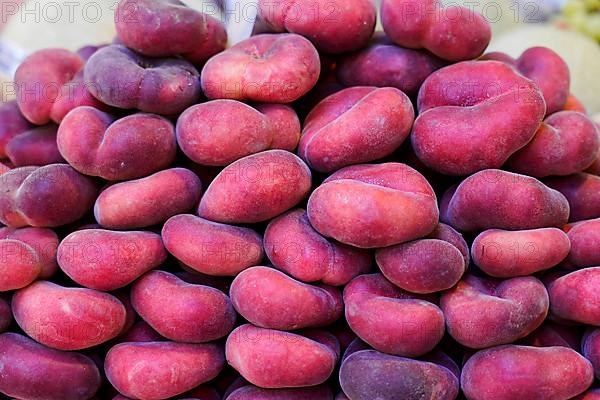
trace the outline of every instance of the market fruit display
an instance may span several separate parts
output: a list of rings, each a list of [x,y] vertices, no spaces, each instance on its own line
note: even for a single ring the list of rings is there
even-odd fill
[[[379,8],[369,0],[259,1],[256,34],[230,47],[222,21],[175,0],[120,0],[116,15],[136,18],[137,24],[118,17],[115,41],[72,51],[54,48],[32,52],[16,70],[17,98],[0,106],[0,394],[19,400],[158,400],[169,399],[222,400],[560,400],[597,398],[600,366],[600,131],[572,91],[569,67],[559,53],[538,45],[514,57],[503,52],[486,52],[492,33],[487,19],[471,10],[432,1],[384,0]],[[374,32],[379,12],[384,31]]]

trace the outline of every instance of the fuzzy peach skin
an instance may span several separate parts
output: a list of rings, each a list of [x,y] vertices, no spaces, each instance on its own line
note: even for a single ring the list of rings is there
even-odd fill
[[[465,267],[468,267],[470,262],[470,254],[469,247],[462,234],[460,233],[450,226],[441,222],[437,226],[426,238],[433,239],[438,239],[449,243],[455,246],[459,250],[463,257]]]
[[[206,32],[202,39],[202,40],[196,42],[194,48],[189,52],[182,54],[183,57],[194,65],[199,66],[204,65],[210,58],[226,49],[228,42],[228,35],[224,24],[218,19],[204,13],[203,17],[206,22]]]
[[[190,52],[206,34],[206,22],[205,17],[201,12],[189,7],[177,0],[120,0],[116,9],[115,24],[119,40],[128,47],[142,54],[153,57],[165,57]]]
[[[268,389],[303,387],[319,385],[327,380],[334,370],[337,361],[338,355],[329,342],[312,339],[299,334],[261,328],[246,324],[237,328],[228,336],[226,344],[226,357],[229,364],[234,368],[248,381],[257,386]]]
[[[268,220],[284,212],[298,204],[309,193],[311,186],[311,171],[301,159],[289,152],[282,150],[270,150],[248,156],[236,161],[223,169],[210,185],[201,199],[198,209],[198,216],[217,222],[226,223],[254,223]]]
[[[554,51],[545,47],[531,47],[524,51],[519,58],[515,59],[506,54],[499,52],[488,53],[482,57],[484,59],[501,61],[513,66],[522,74],[533,81],[542,91],[547,107],[547,114],[551,114],[566,109],[567,102],[571,97],[571,102],[579,103],[569,92],[570,82],[570,74],[568,66],[564,60]],[[576,111],[581,111],[582,106],[575,105]]]
[[[88,357],[78,353],[61,351],[48,348],[22,335],[14,333],[5,333],[0,335],[0,363],[3,367],[0,376],[0,392],[12,398],[23,399],[38,399],[87,400],[92,398],[101,386],[101,375],[95,363]]]
[[[346,167],[334,173],[313,191],[308,201],[307,212],[309,220],[314,229],[324,236],[332,238],[346,244],[362,248],[384,247],[416,239],[431,233],[438,223],[438,211],[435,193],[425,178],[415,170],[402,163],[385,163],[381,164],[365,164]]]
[[[199,100],[201,90],[200,88],[199,73],[193,65],[183,59],[175,58],[155,58],[145,57],[121,45],[111,45],[100,49],[94,53],[86,63],[84,71],[84,82],[94,97],[108,105],[124,109],[138,109],[142,111],[166,115],[178,114]]]
[[[368,252],[330,240],[320,235],[310,224],[306,211],[302,209],[294,209],[272,220],[268,225],[265,231],[264,246],[266,254],[275,267],[301,281],[308,282],[320,281],[326,284],[336,286],[344,285],[357,275],[368,272],[372,264],[372,257]]]
[[[53,124],[49,124],[44,126],[34,128],[18,135],[13,138],[6,144],[5,151],[7,156],[15,167],[26,166],[42,166],[50,164],[65,162],[58,150],[56,139],[58,126]]]
[[[157,115],[141,113],[130,115],[120,119],[91,107],[80,107],[68,114],[59,127],[57,138],[58,148],[61,154],[73,168],[86,175],[98,176],[108,180],[125,180],[143,177],[168,167],[174,160],[177,152],[175,129],[170,121]]]
[[[251,385],[247,385],[239,388],[230,393],[226,398],[228,400],[333,400],[333,396],[329,387],[325,385],[303,388],[269,389],[264,389]]]
[[[258,0],[259,18],[272,30],[278,32],[289,32],[298,34],[307,38],[322,52],[335,54],[347,52],[359,49],[367,44],[375,28],[377,13],[375,3],[369,0],[302,0],[298,1],[290,0]]]
[[[102,191],[96,200],[94,208],[94,215],[99,224],[106,228],[113,229],[131,229],[147,227],[165,222],[169,218],[175,215],[189,211],[198,204],[202,190],[202,185],[199,178],[192,171],[182,168],[174,168],[161,171],[144,178],[118,183],[109,187]]]
[[[550,187],[560,192],[567,198],[570,208],[570,222],[596,218],[600,217],[600,176],[584,173],[579,173],[563,177],[550,177],[543,182]]]
[[[398,399],[413,400],[421,399],[436,400],[453,400],[457,397],[459,390],[458,377],[445,367],[432,363],[381,353],[374,350],[363,350],[354,353],[343,361],[340,370],[340,386],[349,399],[356,400],[394,400]]]
[[[302,134],[298,148],[298,154],[312,168],[321,172],[331,172],[349,165],[373,161],[389,155],[395,151],[409,135],[414,118],[414,111],[409,98],[397,88],[353,87],[338,92],[324,99],[306,117]]]
[[[152,400],[160,400],[169,398],[185,392],[216,377],[224,366],[223,348],[215,344],[193,344],[169,342],[145,342],[143,343],[120,343],[111,348],[107,354],[104,365],[107,378],[114,387],[122,394],[128,397],[133,398]]]
[[[548,291],[550,300],[551,312],[556,317],[589,325],[600,326],[600,297],[598,288],[600,284],[600,267],[592,267],[572,272],[548,283]]]
[[[581,342],[581,334],[577,328],[573,329],[573,326],[563,325],[547,320],[537,329],[525,338],[522,340],[522,344],[538,347],[544,347],[561,346],[571,348],[577,351],[579,350]]]
[[[444,333],[444,316],[441,310],[434,304],[415,295],[404,291],[398,288],[385,279],[382,274],[372,274],[355,277],[344,289],[345,316],[349,326],[356,335],[377,350],[401,356],[414,357],[422,355],[432,350],[440,341]]]
[[[451,65],[432,73],[425,81],[419,91],[417,106],[420,114],[415,121],[411,137],[413,149],[419,160],[433,170],[449,175],[467,175],[488,168],[500,168],[510,156],[529,142],[534,136],[545,114],[545,104],[541,93],[534,83],[522,76],[510,66],[497,61],[468,61]]]
[[[410,49],[397,46],[386,36],[381,33],[376,33],[368,47],[342,57],[336,69],[337,77],[341,83],[347,86],[361,86],[394,87],[411,96],[416,95],[421,85],[428,76],[436,70],[448,63],[425,50]]]
[[[598,247],[600,244],[600,218],[583,220],[564,225],[563,229],[567,234],[571,243],[571,250],[567,258],[562,265],[568,269],[576,269],[600,265],[600,255],[598,252]]]
[[[189,214],[173,216],[163,225],[162,236],[166,249],[176,258],[192,269],[205,274],[220,276],[234,276],[246,268],[260,263],[264,255],[261,235],[249,228],[217,223]]]
[[[28,285],[38,278],[42,270],[39,254],[30,245],[18,240],[0,239],[0,292],[10,291],[22,288]]]
[[[295,112],[291,107],[283,105],[267,104],[259,105],[254,108],[241,102],[235,100],[221,99],[195,105],[187,109],[178,119],[176,129],[178,145],[189,159],[197,163],[210,166],[226,166],[240,158],[269,149],[279,149],[294,151],[300,138],[300,122]]]
[[[449,334],[459,343],[470,348],[479,349],[513,342],[528,335],[541,325],[548,313],[549,304],[548,295],[542,282],[533,277],[523,277],[508,279],[503,281],[477,277],[473,275],[467,275],[456,287],[442,294],[440,305],[446,319],[446,324]]]
[[[468,400],[512,400],[520,398],[531,400],[567,400],[583,392],[590,387],[593,381],[593,372],[591,364],[574,350],[564,347],[549,347],[545,348],[509,345],[505,345],[481,351],[477,353],[468,360],[463,369],[461,379],[461,387]]]
[[[484,17],[471,9],[453,4],[445,7],[436,0],[383,0],[381,4],[381,22],[386,33],[398,46],[415,49],[424,48],[441,58],[454,62],[476,58],[481,55],[491,40],[491,30],[490,25]]]
[[[264,328],[284,330],[294,330],[303,328],[325,326],[334,322],[342,315],[343,307],[342,296],[339,290],[331,287],[323,286],[315,286],[299,282],[272,268],[258,266],[243,270],[233,281],[230,291],[231,300],[238,313],[252,324]]]
[[[82,67],[74,76],[70,81],[66,83],[60,88],[60,92],[54,101],[50,114],[50,119],[59,125],[66,115],[72,110],[78,107],[85,106],[93,107],[103,111],[109,111],[113,108],[99,101],[92,93],[97,92],[98,88],[92,85],[86,84],[84,80],[84,70]]]
[[[600,244],[600,218],[581,221],[574,224],[567,225],[565,229],[571,243],[571,250],[567,259],[567,264],[573,267],[579,268],[600,265],[600,252],[598,251]]]
[[[521,230],[548,227],[561,227],[566,224],[569,217],[569,207],[567,199],[559,192],[546,186],[536,179],[531,177],[494,169],[488,169],[474,174],[462,181],[451,196],[443,220],[457,229],[464,231],[484,230],[494,228],[512,230]]]
[[[452,288],[460,279],[464,273],[466,268],[462,254],[455,246],[448,242],[436,239],[421,239],[376,250],[375,256],[378,266],[385,277],[391,282],[402,289],[414,293],[433,293]]]
[[[26,58],[20,65],[15,73],[15,83],[17,90],[17,101],[20,109],[25,118],[36,125],[42,125],[51,121],[50,115],[55,101],[60,95],[62,86],[70,81],[84,65],[84,60],[77,54],[65,49],[44,49],[35,52]]]
[[[159,266],[165,261],[167,254],[159,234],[143,231],[125,231],[119,232],[100,229],[84,229],[72,233],[62,240],[58,248],[57,260],[60,267],[71,279],[83,286],[93,289],[105,291],[111,291],[125,286],[132,282],[146,272]]]
[[[5,102],[0,105],[0,159],[6,158],[7,156],[5,148],[7,144],[12,138],[33,128],[34,126],[24,118],[20,111],[16,100],[15,100]]]
[[[582,350],[582,354],[591,362],[594,367],[594,372],[596,377],[600,377],[600,329],[593,329],[586,332],[581,345]]]
[[[163,57],[179,55],[196,65],[201,64],[213,55],[225,49],[227,42],[227,35],[224,25],[217,19],[188,7],[183,3],[177,0],[121,0],[117,6],[115,24],[118,37],[121,43],[142,54],[153,57]]]
[[[52,164],[41,167],[26,167],[16,168],[4,173],[0,179],[0,222],[8,226],[16,228],[25,226],[46,227],[56,227],[76,221],[91,209],[97,193],[97,186],[95,182],[86,176],[80,174],[67,164]]]
[[[504,278],[530,275],[554,267],[566,258],[569,253],[571,246],[568,236],[562,230],[555,228],[541,228],[539,229],[511,231],[495,229],[486,230],[477,236],[472,243],[471,252],[475,264],[488,275],[499,278]]]
[[[524,147],[511,156],[507,164],[508,168],[516,172],[536,177],[543,177],[553,175],[567,175],[583,171],[592,164],[600,147],[600,132],[594,122],[585,115],[579,112],[569,111],[559,111],[546,118],[531,141]]]
[[[105,342],[117,336],[122,330],[125,323],[126,313],[124,305],[114,296],[94,290],[83,288],[71,288],[63,287],[48,281],[38,281],[16,292],[12,300],[12,309],[15,320],[27,335],[46,346],[61,350],[76,350],[88,348]]]
[[[318,52],[308,40],[299,35],[293,34],[262,34],[249,38],[214,56],[207,62],[202,70],[201,81],[203,92],[210,99],[217,99],[221,98],[270,103],[289,103],[296,100],[308,92],[317,82],[320,71],[320,64]]]
[[[151,271],[143,276],[134,283],[131,289],[131,302],[138,315],[161,335],[168,339],[179,342],[200,343],[211,341],[224,337],[233,329],[236,319],[236,313],[229,298],[219,290],[208,286],[190,284],[169,273],[161,271]]]

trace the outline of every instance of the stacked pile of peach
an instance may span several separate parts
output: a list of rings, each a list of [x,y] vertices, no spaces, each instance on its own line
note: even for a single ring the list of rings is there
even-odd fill
[[[600,315],[600,169],[598,128],[569,90],[569,72],[563,60],[550,49],[532,48],[516,59],[497,53],[483,54],[490,39],[490,27],[483,17],[459,6],[444,8],[432,0],[384,0],[380,11],[385,33],[373,34],[377,12],[371,0],[261,0],[256,35],[228,49],[223,23],[172,0],[121,0],[116,14],[118,37],[113,44],[70,51],[50,48],[30,55],[16,71],[17,100],[0,109],[0,157],[6,160],[0,178],[0,335],[0,392],[12,398],[55,400],[119,399],[284,400],[535,400],[600,399],[593,377],[600,378]]]

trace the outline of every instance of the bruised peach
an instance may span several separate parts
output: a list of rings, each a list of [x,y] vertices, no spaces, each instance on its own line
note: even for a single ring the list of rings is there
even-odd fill
[[[0,179],[0,222],[11,227],[33,226],[38,227],[56,227],[76,221],[91,209],[97,193],[97,187],[94,181],[87,177],[80,174],[67,164],[52,164],[41,167],[23,167],[13,169],[3,174]]]
[[[15,73],[15,82],[17,89],[17,100],[20,109],[24,116],[31,122],[38,125],[42,125],[51,121],[50,116],[54,102],[59,96],[63,85],[70,81],[83,66],[85,62],[76,53],[63,49],[44,49],[33,53],[22,62]]]
[[[573,267],[579,268],[600,265],[600,253],[598,249],[600,245],[600,218],[595,219],[586,220],[564,227],[571,243],[571,248],[567,260],[567,264]]]
[[[199,272],[210,275],[225,276],[234,276],[244,269],[260,263],[263,257],[262,237],[250,228],[240,227],[213,222],[193,215],[186,214],[172,217],[163,225],[162,236],[166,248],[175,257],[189,267]]]
[[[368,0],[304,0],[296,1],[286,0],[276,1],[260,0],[258,3],[259,19],[275,32],[292,32],[306,37],[321,51],[334,54],[347,52],[359,49],[366,45],[375,28],[377,12],[374,3]]]
[[[314,230],[309,221],[305,210],[295,209],[274,219],[270,222],[265,231],[264,247],[267,255],[275,267],[302,281],[309,282],[321,281],[326,284],[335,286],[344,285],[358,274],[368,272],[372,263],[370,253],[327,239]]]
[[[185,392],[216,377],[223,367],[224,363],[223,351],[217,344],[193,344],[169,342],[139,342],[137,343],[121,343],[111,348],[106,356],[104,368],[109,382],[121,393],[132,398],[155,400],[167,399]]]
[[[487,230],[478,235],[473,242],[471,253],[475,264],[487,274],[494,277],[503,278],[528,275],[554,267],[566,258],[569,253],[571,246],[568,236],[558,228],[540,228],[542,229],[510,231],[495,229]]]
[[[108,180],[123,180],[139,178],[160,170],[170,165],[175,158],[177,148],[174,128],[171,122],[164,118],[150,114],[133,114],[117,120],[111,115],[90,107],[80,107],[68,114],[59,127],[57,138],[58,148],[61,154],[76,170],[87,175],[98,176]]]
[[[536,177],[542,177],[552,175],[567,175],[583,171],[592,164],[600,147],[600,134],[595,123],[582,113],[570,111],[559,111],[546,118],[536,133],[532,141],[514,154],[508,161],[508,167],[514,171]]]
[[[294,110],[289,106],[269,104],[260,105],[255,108],[237,101],[224,99],[211,101],[193,106],[186,110],[179,118],[177,122],[177,141],[183,152],[193,161],[203,165],[216,166],[225,166],[240,158],[269,149],[280,149],[292,151],[296,148],[300,135],[300,123]]]
[[[230,291],[231,300],[236,310],[248,321],[259,327],[284,330],[293,330],[303,328],[329,325],[338,319],[342,313],[343,306],[341,293],[337,289],[325,286],[319,287],[299,282],[274,269],[260,266],[250,268],[243,271],[234,279]]]
[[[78,353],[61,351],[48,348],[24,336],[14,333],[5,333],[0,336],[0,365],[2,365],[2,374],[0,374],[0,392],[12,398],[23,399],[50,399],[73,400],[87,400],[93,398],[102,383],[100,373],[94,362],[88,357]]]
[[[160,265],[165,260],[167,255],[160,236],[154,233],[141,231],[132,231],[118,232],[99,229],[85,229],[71,233],[60,244],[57,257],[60,267],[69,277],[82,286],[98,290],[109,291],[126,286],[146,272]]]
[[[136,312],[160,334],[168,339],[180,342],[195,343],[202,343],[218,339],[225,336],[233,329],[236,319],[236,314],[228,297],[218,290],[208,286],[189,284],[172,274],[161,271],[151,271],[136,281],[133,285],[131,291],[131,300]]]
[[[570,221],[578,221],[600,217],[600,176],[584,173],[579,173],[563,177],[553,177],[545,180],[544,183],[550,187],[560,192],[567,198],[570,208]]]
[[[424,48],[441,58],[451,61],[458,61],[476,58],[481,55],[491,40],[491,28],[486,19],[472,9],[453,4],[443,7],[441,3],[436,0],[383,0],[381,6],[381,21],[386,34],[399,46],[410,48]]]
[[[322,172],[331,172],[348,165],[357,164],[376,160],[389,155],[399,147],[409,135],[414,117],[414,112],[409,97],[395,88],[351,87],[338,92],[324,99],[306,117],[299,145],[298,153],[312,168]]]
[[[384,247],[415,239],[429,234],[437,224],[439,215],[434,191],[425,178],[415,170],[403,164],[396,163],[354,165],[344,168],[331,175],[311,195],[308,202],[307,211],[310,224],[323,236],[330,237],[349,245],[363,248]]]
[[[436,239],[423,239],[384,248],[376,250],[376,261],[384,276],[391,282],[402,289],[415,293],[433,293],[451,288],[459,281],[466,269],[463,256],[455,246],[448,242]]]
[[[445,367],[431,363],[382,353],[372,350],[363,350],[354,353],[343,361],[340,370],[340,385],[345,394],[352,400],[370,400],[375,398],[382,400],[409,399],[452,400],[457,397],[459,389],[458,377]]]
[[[316,83],[319,76],[320,63],[317,51],[309,41],[301,36],[294,34],[262,34],[249,38],[214,56],[207,62],[202,70],[201,81],[203,92],[210,99],[216,99],[223,98],[244,101],[253,101],[271,103],[289,103],[296,100],[308,92]]]
[[[440,341],[444,333],[444,316],[442,312],[436,305],[417,296],[406,292],[394,286],[379,273],[369,275],[361,275],[353,279],[344,289],[345,316],[350,328],[364,341],[377,350],[396,355],[413,357],[422,355],[432,350]]]
[[[600,282],[600,267],[593,267],[572,272],[550,282],[548,286],[548,290],[550,301],[551,311],[554,316],[567,320],[583,323],[589,325],[600,326],[600,299],[598,289]]]
[[[98,223],[104,227],[112,229],[130,229],[146,227],[161,223],[174,215],[191,210],[198,202],[200,198],[202,185],[198,177],[192,172],[183,168],[174,168],[161,171],[144,178],[115,184],[102,191],[96,200],[94,208],[94,214]]]
[[[270,150],[242,158],[223,169],[210,185],[201,200],[198,210],[199,216],[216,222],[227,223],[253,223],[268,220],[288,210],[300,202],[309,192],[311,185],[311,173],[309,168],[297,157],[291,153],[281,150]]]
[[[13,294],[12,307],[14,318],[21,328],[31,337],[46,346],[61,350],[76,350],[91,347],[105,342],[115,337],[121,332],[125,322],[125,307],[117,298],[109,294],[83,288],[71,288],[63,287],[47,281],[38,281]]]
[[[508,65],[495,61],[469,61],[455,64],[436,71],[427,78],[420,89],[417,103],[419,115],[415,121],[411,137],[414,151],[420,161],[433,170],[450,175],[466,175],[488,168],[498,168],[504,164],[509,157],[532,139],[545,114],[545,104],[541,93],[534,83],[525,78]]]
[[[5,148],[6,154],[15,167],[26,166],[42,166],[55,163],[65,162],[58,150],[56,139],[58,126],[51,124],[43,126],[35,128],[22,133],[14,137],[7,143]]]
[[[495,228],[513,230],[531,229],[547,227],[561,227],[567,222],[569,215],[569,206],[567,200],[561,193],[546,186],[534,178],[495,169],[488,169],[477,173],[467,178],[459,185],[451,196],[447,206],[445,220],[455,228],[465,231],[481,230]]]
[[[454,288],[442,295],[441,302],[441,308],[444,313],[449,334],[462,345],[472,348],[484,348],[509,343],[526,336],[540,326],[547,316],[549,305],[548,295],[544,286],[539,280],[533,277],[516,278],[500,281],[476,277],[472,275],[468,275]]]
[[[477,353],[468,360],[463,369],[461,377],[461,386],[468,400],[510,400],[518,398],[537,400],[567,400],[585,391],[593,383],[593,372],[590,363],[573,350],[565,347],[549,347],[545,348],[509,345],[505,345],[481,351]],[[558,364],[561,368],[557,369]]]
[[[346,86],[361,86],[394,87],[411,96],[416,95],[421,85],[429,75],[447,63],[425,50],[418,50],[405,48],[394,45],[388,37],[376,34],[369,46],[363,49],[345,56],[340,60],[336,71],[339,81]]]
[[[262,388],[287,388],[313,386],[320,384],[326,381],[334,370],[338,355],[328,344],[293,333],[261,328],[246,324],[237,328],[228,336],[226,344],[226,355],[228,363],[251,383]]]
[[[199,73],[193,65],[183,59],[175,58],[155,58],[145,57],[121,45],[111,45],[100,49],[93,54],[85,65],[84,74],[84,80],[86,85],[91,88],[91,93],[100,101],[111,106],[126,109],[138,109],[142,111],[164,115],[171,115],[181,112],[198,100],[200,95],[200,88]]]

